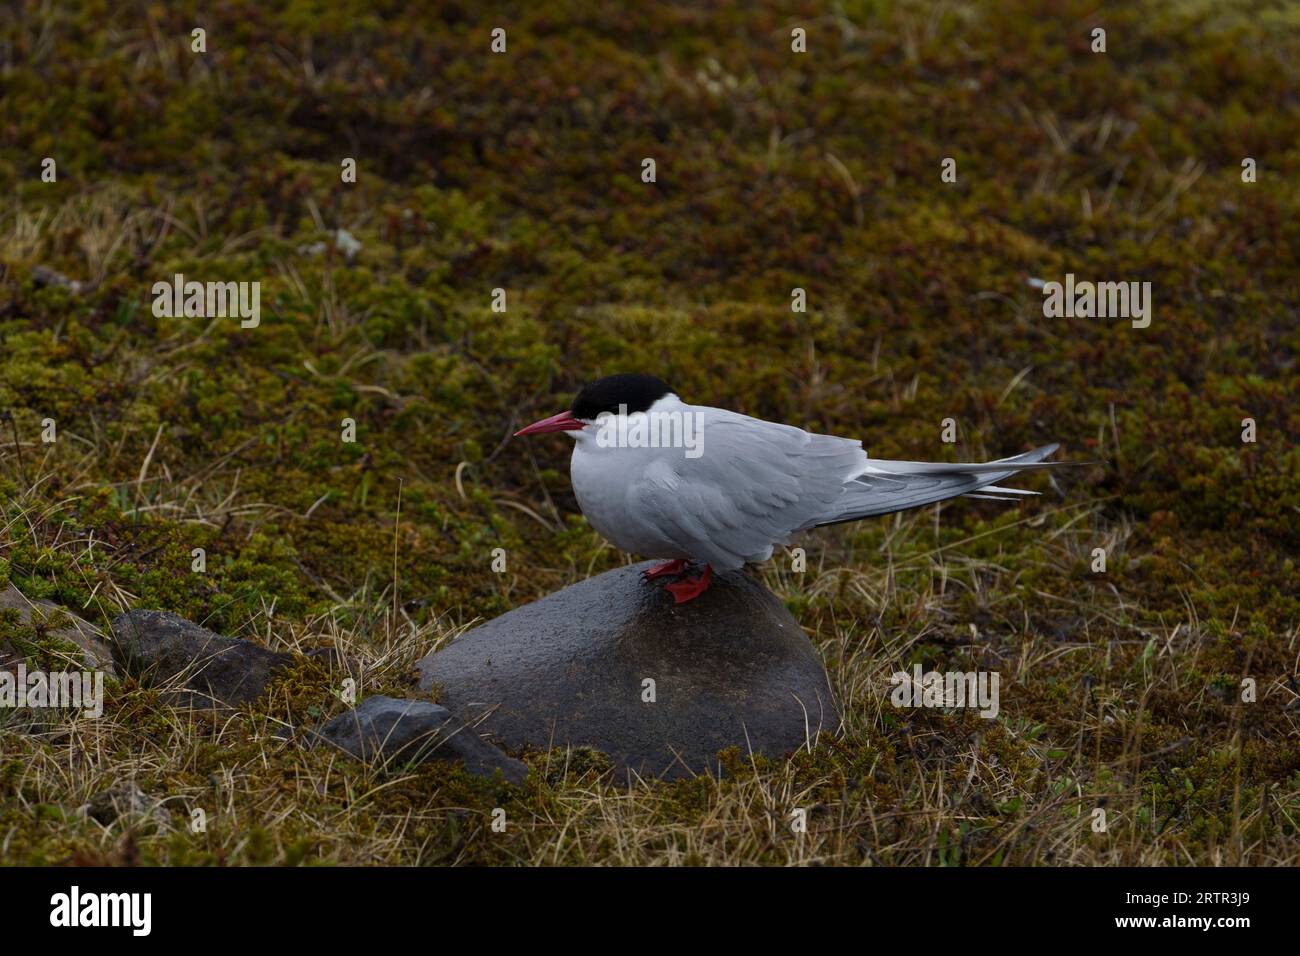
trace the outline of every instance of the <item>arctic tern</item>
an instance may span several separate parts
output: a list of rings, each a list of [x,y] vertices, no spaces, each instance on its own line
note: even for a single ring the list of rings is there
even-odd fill
[[[1016,456],[985,463],[934,463],[871,459],[858,440],[818,434],[718,408],[686,404],[661,378],[642,374],[622,374],[599,379],[580,389],[570,409],[518,430],[516,437],[566,431],[576,439],[571,461],[571,481],[579,506],[591,525],[609,542],[625,551],[667,562],[644,572],[646,579],[682,578],[666,585],[678,604],[694,599],[709,587],[713,569],[730,570],[766,560],[796,533],[819,527],[915,508],[959,496],[1012,500],[1034,492],[1004,488],[996,483],[1019,472],[1069,463],[1043,461],[1059,447],[1053,443]],[[691,564],[703,564],[702,574],[691,575]]]

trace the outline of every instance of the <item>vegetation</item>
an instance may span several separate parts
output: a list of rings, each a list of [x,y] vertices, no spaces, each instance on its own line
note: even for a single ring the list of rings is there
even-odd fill
[[[780,556],[758,572],[800,618],[826,662],[845,714],[842,732],[783,762],[732,754],[725,779],[627,785],[591,752],[523,754],[536,772],[519,790],[436,765],[382,773],[280,740],[278,728],[341,710],[336,678],[304,663],[247,713],[212,726],[170,709],[154,688],[110,680],[103,720],[64,716],[33,734],[0,723],[0,859],[14,863],[450,863],[1295,864],[1300,861],[1299,643],[1300,375],[1300,39],[1296,9],[1262,2],[1091,4],[1069,0],[701,4],[443,4],[436,13],[384,0],[57,5],[28,0],[0,11],[0,182],[0,578],[102,624],[129,607],[159,607],[278,649],[334,646],[366,665],[363,692],[413,693],[413,662],[466,627],[624,561],[580,519],[566,479],[567,440],[508,441],[520,424],[563,408],[580,382],[617,371],[657,371],[689,399],[862,439],[876,457],[977,459],[1062,440],[1062,456],[1098,464],[1028,481],[1044,495],[1019,507],[970,500],[811,534],[806,574]],[[892,708],[888,676],[913,664],[1002,674],[1000,716]],[[1154,320],[1044,318],[1035,280],[1151,281]],[[154,316],[151,286],[178,273],[206,281],[261,281],[262,322]],[[94,822],[76,809],[123,778],[165,801],[173,826]],[[41,661],[43,629],[4,613],[0,640]],[[791,53],[793,27],[807,29],[808,53]],[[957,183],[940,182],[943,158],[957,159]],[[1090,51],[1092,28],[1107,30],[1107,53]],[[488,50],[496,26],[507,30],[507,53]],[[793,809],[808,809],[807,833],[790,830]],[[193,28],[206,29],[206,54],[190,51]],[[496,547],[507,549],[507,574],[490,571]],[[57,160],[57,182],[41,181],[42,158]],[[207,573],[191,573],[192,549],[205,549]],[[1258,182],[1242,182],[1243,158],[1257,160]],[[808,312],[791,311],[793,288],[806,289]],[[960,441],[939,441],[950,416]]]

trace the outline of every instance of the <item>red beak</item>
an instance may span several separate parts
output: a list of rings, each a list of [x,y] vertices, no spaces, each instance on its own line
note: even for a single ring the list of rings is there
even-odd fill
[[[583,422],[573,417],[569,411],[565,411],[529,425],[515,433],[515,437],[570,430],[580,430],[586,426]]]

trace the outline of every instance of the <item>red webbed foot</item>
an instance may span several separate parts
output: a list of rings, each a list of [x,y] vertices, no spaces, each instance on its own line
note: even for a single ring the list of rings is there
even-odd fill
[[[643,577],[647,580],[654,580],[661,577],[672,576],[679,576],[686,569],[688,562],[678,559],[669,561],[661,565],[647,569],[642,572]]]
[[[680,605],[696,598],[710,587],[712,573],[711,566],[706,564],[702,574],[697,578],[676,582],[665,586],[665,589],[674,595],[675,603]]]

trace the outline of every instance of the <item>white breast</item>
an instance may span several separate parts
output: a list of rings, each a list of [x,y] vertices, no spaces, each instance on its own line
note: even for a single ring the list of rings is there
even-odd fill
[[[592,436],[583,434],[576,442],[571,460],[571,483],[580,508],[590,524],[608,541],[619,549],[648,558],[669,559],[693,557],[672,542],[660,527],[662,516],[650,513],[636,497],[634,489],[649,476],[664,481],[675,480],[665,456],[681,452],[668,449],[599,447]]]

